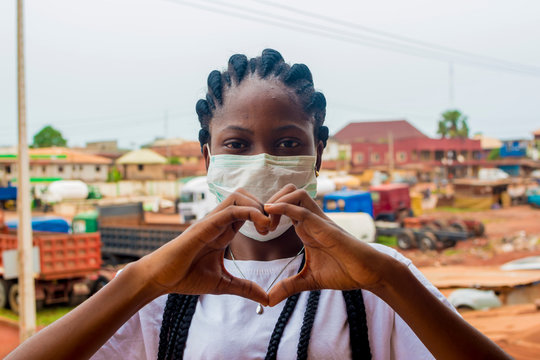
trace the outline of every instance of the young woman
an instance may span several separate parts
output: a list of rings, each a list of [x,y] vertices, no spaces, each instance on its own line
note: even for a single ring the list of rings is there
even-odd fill
[[[315,91],[310,70],[303,64],[288,65],[276,50],[266,49],[258,58],[248,59],[242,54],[230,57],[227,72],[213,71],[208,78],[208,94],[196,107],[202,129],[199,136],[208,171],[208,184],[220,203],[213,212],[163,247],[128,266],[102,290],[77,308],[24,343],[9,356],[13,359],[46,358],[87,358],[93,355],[95,359],[125,358],[254,359],[342,359],[346,358],[407,359],[439,358],[444,359],[501,359],[509,357],[493,343],[463,320],[440,294],[409,261],[391,248],[359,241],[334,224],[314,202],[316,179],[328,133],[324,123],[326,102],[323,95]]]

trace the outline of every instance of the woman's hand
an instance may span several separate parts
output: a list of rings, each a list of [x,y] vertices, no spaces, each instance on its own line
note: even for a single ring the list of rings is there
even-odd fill
[[[156,293],[161,294],[175,292],[185,294],[232,294],[241,296],[251,299],[264,305],[268,304],[268,297],[265,291],[256,284],[247,280],[236,278],[226,271],[223,264],[224,251],[240,227],[247,221],[252,221],[261,233],[267,233],[271,221],[263,212],[263,207],[261,203],[246,191],[239,189],[220,204],[208,215],[200,221],[194,224],[178,237],[140,260],[138,266],[142,268],[145,278]]]
[[[306,255],[305,265],[301,272],[276,284],[269,293],[269,305],[273,306],[293,294],[303,291],[319,289],[327,289],[346,290],[363,288],[368,290],[373,289],[380,285],[382,273],[381,269],[393,259],[357,239],[338,226],[324,214],[322,210],[311,198],[307,192],[290,184],[277,193],[264,205],[264,209],[270,216],[271,223],[270,230],[274,229],[279,222],[279,216],[286,215],[292,219],[296,232],[304,244]]]

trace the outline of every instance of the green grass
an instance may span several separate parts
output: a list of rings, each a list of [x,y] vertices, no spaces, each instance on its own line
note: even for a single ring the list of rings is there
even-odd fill
[[[393,246],[393,247],[397,246],[397,238],[394,236],[388,236],[380,235],[376,237],[376,242],[387,246]]]
[[[46,326],[52,323],[66,314],[74,308],[70,307],[67,307],[52,307],[43,309],[37,312],[37,316],[36,321],[37,326]],[[19,317],[13,311],[6,309],[1,308],[0,311],[0,317],[5,318],[16,321],[18,321]]]

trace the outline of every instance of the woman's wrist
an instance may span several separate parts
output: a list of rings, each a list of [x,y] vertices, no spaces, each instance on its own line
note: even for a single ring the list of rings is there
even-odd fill
[[[375,270],[379,277],[378,281],[368,288],[366,289],[378,296],[380,298],[386,301],[390,297],[395,296],[400,284],[400,282],[405,281],[408,275],[413,276],[407,266],[398,260],[388,255],[383,255],[377,262],[376,268]]]
[[[132,295],[139,299],[143,302],[147,303],[162,295],[167,293],[166,289],[162,286],[160,286],[155,282],[154,275],[154,270],[152,267],[152,262],[145,256],[137,261],[128,264],[118,276],[125,276],[130,279],[129,282]]]

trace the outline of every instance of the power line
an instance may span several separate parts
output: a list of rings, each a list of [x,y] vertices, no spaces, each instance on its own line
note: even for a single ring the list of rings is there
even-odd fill
[[[442,52],[442,49],[434,49],[414,47],[409,44],[396,42],[345,31],[319,24],[294,18],[278,17],[274,14],[219,1],[200,1],[196,3],[182,0],[165,0],[179,5],[184,5],[211,12],[238,18],[290,29],[314,35],[365,46],[402,53],[409,55],[433,59],[446,62],[456,62],[469,65],[509,72],[520,73],[535,76],[540,76],[540,68],[527,66],[520,64],[506,62],[493,58],[481,57],[474,58],[473,54],[464,56],[468,53],[456,51],[452,54]]]
[[[329,22],[333,24],[338,24],[345,27],[352,28],[380,36],[415,45],[438,50],[452,54],[456,54],[464,56],[484,59],[486,61],[490,61],[499,63],[502,65],[526,68],[534,72],[540,71],[539,67],[516,63],[492,57],[460,50],[412,38],[375,29],[348,21],[342,20],[286,5],[274,3],[275,2],[264,0],[250,0],[264,5],[292,12],[296,15],[300,14],[300,15],[320,20]]]

